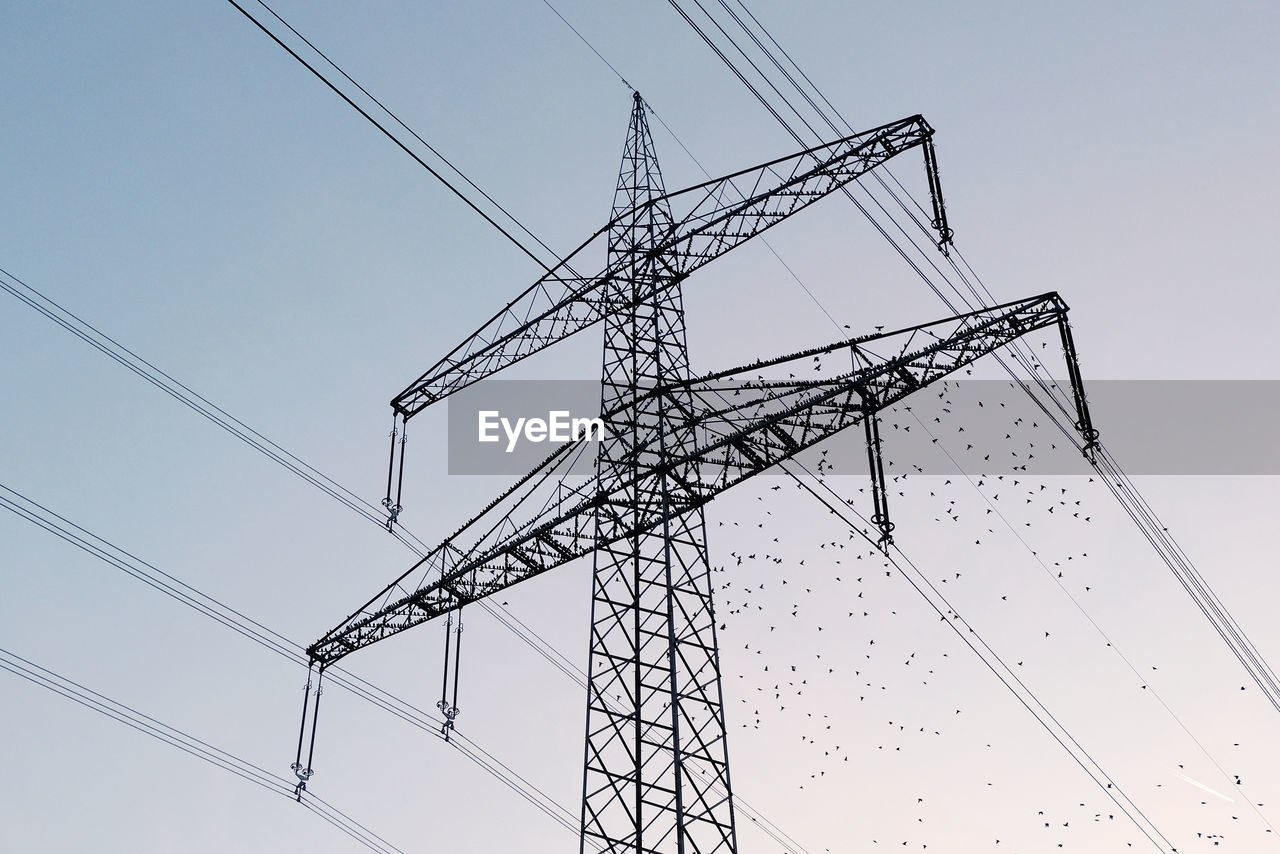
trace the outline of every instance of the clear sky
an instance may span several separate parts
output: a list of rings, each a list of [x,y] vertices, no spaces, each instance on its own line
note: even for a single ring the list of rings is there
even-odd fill
[[[0,265],[368,500],[382,497],[389,398],[537,277],[537,268],[224,1],[8,4],[0,28]],[[1001,301],[1057,289],[1069,304],[1085,379],[1277,379],[1275,270],[1278,6],[1265,2],[755,4],[748,6],[855,128],[922,113],[936,130],[941,176],[958,247]],[[734,791],[803,847],[785,848],[740,819],[741,851],[1057,851],[1149,850],[1153,847],[924,603],[786,480],[761,479],[711,506],[710,549],[718,574]],[[899,543],[1179,851],[1280,850],[1279,718],[1106,491],[1082,478],[1022,482],[1001,493],[923,476],[895,484]],[[412,556],[391,538],[4,293],[0,293],[0,482],[301,644],[317,638],[407,566]],[[568,251],[607,219],[630,106],[628,89],[541,1],[346,4],[281,1],[275,8],[556,250]],[[289,775],[304,671],[10,513],[0,514],[0,647],[272,771]],[[357,844],[296,805],[11,675],[0,672],[0,843],[5,851],[356,851]],[[834,340],[825,312],[857,332],[920,322],[949,312],[846,200],[831,198],[770,233],[770,242],[820,304],[759,244],[701,270],[686,283],[691,360],[699,373]],[[575,837],[447,745],[336,688],[326,693],[312,790],[405,851],[576,851]],[[685,148],[716,175],[795,151],[797,146],[666,2],[555,4],[656,110],[655,141],[669,190],[703,180]],[[585,692],[480,609],[469,609],[458,728],[577,817]],[[1274,545],[1275,477],[1146,477],[1138,486],[1265,657],[1280,656]],[[426,541],[436,542],[484,506],[503,479],[445,475],[443,409],[414,420],[403,521]],[[508,591],[507,608],[578,666],[585,666],[590,567],[578,563]],[[437,700],[443,628],[430,624],[349,659],[354,672],[429,710]],[[521,368],[520,377],[591,379],[599,369],[599,332],[589,332]],[[1044,491],[1086,507],[1082,517],[1049,516]],[[924,175],[913,157],[894,171],[921,201]],[[833,478],[839,494],[865,503],[862,477]],[[996,506],[1025,544],[985,511]]]

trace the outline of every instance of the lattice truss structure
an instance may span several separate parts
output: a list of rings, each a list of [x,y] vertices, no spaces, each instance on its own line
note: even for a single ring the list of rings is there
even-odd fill
[[[856,424],[865,429],[875,500],[873,520],[887,543],[890,534],[876,413],[1025,334],[1053,325],[1059,328],[1086,449],[1095,442],[1062,299],[1054,292],[904,329],[852,339],[703,376],[691,375],[680,288],[690,273],[905,151],[922,148],[940,249],[950,241],[929,124],[913,116],[673,193],[664,190],[642,100],[636,94],[610,222],[392,400],[402,422],[428,406],[597,322],[605,328],[601,410],[606,432],[596,447],[595,475],[565,479],[573,461],[589,447],[587,438],[561,446],[482,511],[308,649],[313,665],[323,668],[362,648],[588,554],[594,561],[581,847],[639,854],[724,854],[737,849],[703,508],[715,495]],[[578,275],[572,265],[596,253],[604,242],[606,266],[594,276]],[[834,370],[800,382],[798,365],[811,377],[815,356]],[[297,770],[303,787],[312,770],[300,749]],[[400,508],[387,492],[392,521]]]

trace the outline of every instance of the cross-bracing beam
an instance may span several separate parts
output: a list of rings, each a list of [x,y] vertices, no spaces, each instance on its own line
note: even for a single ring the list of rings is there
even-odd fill
[[[392,635],[508,587],[709,502],[717,494],[788,459],[1032,331],[1056,325],[1067,330],[1067,305],[1055,292],[895,331],[850,339],[682,382],[696,402],[666,439],[666,452],[659,454],[656,436],[638,449],[646,463],[639,474],[604,471],[573,487],[560,481],[580,443],[563,444],[536,469],[308,649],[317,663],[329,663]],[[640,479],[670,476],[678,486],[667,509],[651,507],[632,525],[619,523],[614,499]],[[815,354],[856,366],[833,377],[802,380],[769,378],[792,366],[811,363]],[[1081,431],[1088,445],[1096,441],[1083,391],[1077,391],[1074,352],[1066,351]],[[695,482],[683,480],[682,473],[695,462],[702,476]],[[524,518],[511,514],[516,505],[531,509]],[[596,512],[606,521],[598,534],[593,527]]]
[[[673,207],[680,215],[673,216],[665,232],[656,236],[651,250],[670,273],[683,277],[834,192],[897,155],[921,146],[929,153],[931,183],[936,181],[936,167],[932,166],[932,128],[917,115],[643,202],[645,208]],[[599,249],[613,228],[638,211],[623,211],[398,394],[392,401],[393,409],[408,418],[434,402],[601,321],[607,304],[614,310],[626,310],[627,304],[608,301],[608,286],[625,275],[626,259],[616,259],[594,276],[579,276],[570,271],[572,263]],[[949,239],[950,231],[939,206],[939,229],[943,240]]]

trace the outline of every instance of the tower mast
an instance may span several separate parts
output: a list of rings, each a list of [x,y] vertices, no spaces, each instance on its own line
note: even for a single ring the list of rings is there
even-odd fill
[[[672,492],[699,481],[697,460],[667,472],[669,450],[687,443],[678,435],[696,405],[686,384],[690,377],[681,287],[683,276],[672,272],[654,249],[673,224],[641,96],[636,94],[614,202],[608,246],[609,266],[621,271],[606,293],[601,413],[609,413],[597,457],[597,475],[620,474],[627,485],[610,512],[597,514],[597,541],[613,543],[596,550],[594,559],[581,850],[593,839],[609,852],[728,852],[737,851],[703,507],[671,515]],[[652,507],[662,507],[663,525],[638,532],[639,523]],[[636,532],[620,538],[610,535],[617,529]]]

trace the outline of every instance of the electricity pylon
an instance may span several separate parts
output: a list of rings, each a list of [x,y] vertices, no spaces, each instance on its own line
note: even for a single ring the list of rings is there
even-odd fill
[[[876,413],[1025,334],[1054,325],[1059,329],[1086,455],[1096,446],[1063,302],[1054,292],[904,329],[844,341],[696,378],[689,368],[681,289],[688,274],[905,151],[922,148],[940,248],[950,241],[929,124],[917,115],[673,193],[664,191],[642,101],[636,94],[610,222],[391,401],[400,428],[421,409],[583,329],[604,322],[601,412],[606,428],[597,448],[595,474],[576,486],[563,478],[589,439],[563,444],[499,498],[307,650],[322,679],[325,667],[357,650],[590,553],[594,562],[581,847],[639,854],[733,854],[737,849],[703,508],[717,494],[860,422],[865,430],[874,498],[873,520],[887,544],[891,535]],[[312,772],[310,749],[302,760],[309,715],[313,746],[321,688],[308,682],[296,767],[300,793]],[[386,504],[393,524],[401,503],[390,487],[405,447],[393,428]],[[604,241],[607,266],[595,276],[580,276],[570,264]],[[808,376],[823,358],[836,368],[814,379],[796,380],[798,364]]]

